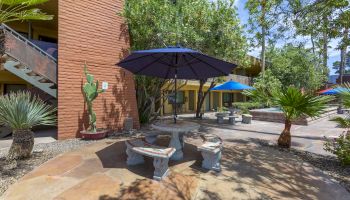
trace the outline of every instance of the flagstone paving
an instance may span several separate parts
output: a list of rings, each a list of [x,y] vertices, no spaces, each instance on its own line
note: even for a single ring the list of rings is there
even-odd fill
[[[200,138],[187,138],[184,151],[185,155],[184,160],[170,163],[171,174],[164,180],[160,182],[152,180],[153,166],[151,159],[146,159],[146,163],[138,166],[128,167],[125,162],[126,158],[124,141],[119,140],[107,139],[86,146],[78,150],[63,154],[45,163],[26,175],[6,191],[2,198],[7,200],[24,199],[28,200],[53,199],[57,200],[92,199],[104,200],[125,199],[333,199],[349,199],[350,195],[344,188],[317,169],[302,161],[295,156],[290,154],[243,140],[238,140],[225,141],[225,146],[223,150],[222,173],[216,173],[200,169],[201,154],[196,151],[196,146],[201,144]],[[163,138],[161,143],[168,142],[168,138]]]
[[[213,133],[218,135],[225,140],[238,139],[249,139],[253,138],[266,140],[275,144],[279,136],[284,127],[284,123],[278,123],[262,121],[252,120],[252,124],[242,124],[239,117],[237,124],[233,125],[228,124],[228,120],[225,120],[225,124],[217,124],[216,121],[215,113],[206,113],[206,119],[200,120],[193,120],[193,114],[180,115],[181,119],[194,121],[202,125],[202,132],[207,133]],[[299,125],[293,125],[291,130],[292,138],[292,148],[296,149],[324,155],[332,155],[331,153],[327,152],[323,149],[324,139],[326,137],[336,137],[343,133],[346,130],[338,127],[336,123],[329,120],[336,116],[340,116],[344,117],[344,115],[334,115],[315,121],[307,126]]]

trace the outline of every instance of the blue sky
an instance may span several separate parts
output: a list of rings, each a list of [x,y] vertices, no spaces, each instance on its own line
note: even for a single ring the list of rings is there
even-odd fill
[[[332,40],[329,45],[329,46],[333,47],[329,49],[329,53],[328,66],[330,69],[330,73],[331,75],[334,74],[334,70],[332,69],[332,65],[334,61],[340,60],[340,54],[339,50],[337,50],[333,49],[337,46],[338,40]],[[238,9],[238,14],[242,24],[246,24],[248,19],[248,12],[245,8],[245,4],[247,0],[236,0],[235,3],[235,5]],[[250,53],[248,54],[258,57],[260,53],[260,49],[251,49]],[[278,46],[282,46],[285,44],[281,42],[280,42],[276,45]]]

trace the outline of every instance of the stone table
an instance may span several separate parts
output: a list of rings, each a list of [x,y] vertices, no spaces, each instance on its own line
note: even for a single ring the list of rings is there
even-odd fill
[[[198,129],[201,126],[198,124],[193,122],[189,122],[180,120],[178,120],[176,124],[171,120],[167,120],[165,121],[160,121],[155,123],[150,126],[153,128],[159,131],[171,133],[171,140],[169,146],[169,147],[173,147],[177,150],[176,151],[171,158],[173,160],[181,160],[183,157],[183,150],[182,152],[183,144],[183,135],[191,131]]]
[[[224,122],[224,117],[226,117],[230,114],[226,112],[219,112],[214,115],[217,117],[217,123],[219,124],[223,124]]]

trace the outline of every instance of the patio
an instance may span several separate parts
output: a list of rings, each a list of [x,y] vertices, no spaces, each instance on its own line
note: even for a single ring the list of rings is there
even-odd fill
[[[178,116],[182,119],[191,121],[200,122],[201,126],[201,132],[216,134],[224,140],[239,139],[247,140],[248,139],[258,139],[265,140],[272,144],[275,144],[284,126],[283,123],[270,122],[262,121],[252,120],[252,124],[241,124],[241,118],[238,118],[236,125],[230,125],[226,119],[224,124],[217,124],[216,121],[215,113],[211,112],[212,113],[206,113],[204,119],[199,121],[193,119],[193,114],[185,114]],[[292,148],[318,154],[327,155],[331,155],[330,153],[323,150],[324,137],[333,137],[338,136],[343,133],[344,129],[337,127],[336,123],[328,120],[334,117],[339,116],[345,117],[343,115],[332,115],[332,116],[323,118],[314,122],[307,126],[301,125],[292,125]]]
[[[7,200],[18,199],[99,199],[103,200],[120,199],[230,199],[234,198],[245,199],[291,199],[295,198],[312,199],[347,199],[349,194],[343,187],[332,181],[330,177],[294,156],[285,152],[258,145],[247,140],[237,139],[226,139],[224,144],[221,174],[201,169],[200,164],[201,156],[195,147],[203,142],[198,137],[193,136],[186,139],[186,144],[184,150],[184,159],[180,161],[170,161],[169,165],[171,172],[167,178],[160,182],[152,180],[153,170],[152,159],[146,159],[146,164],[130,167],[126,165],[125,145],[123,139],[106,139],[86,146],[78,150],[65,153],[45,163],[30,173],[26,175],[6,191],[2,198]],[[168,137],[163,136],[160,140],[163,144],[170,141]]]

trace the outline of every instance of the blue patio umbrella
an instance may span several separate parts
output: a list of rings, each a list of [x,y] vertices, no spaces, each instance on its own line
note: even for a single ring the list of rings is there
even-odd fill
[[[340,92],[350,91],[346,88],[339,87],[329,90],[326,91],[319,94],[328,95],[336,95],[342,93]]]
[[[176,106],[177,92],[177,79],[194,79],[201,80],[213,77],[224,76],[229,75],[237,65],[214,58],[191,49],[176,46],[174,47],[169,47],[157,49],[134,51],[127,57],[118,63],[117,65],[135,74],[144,75],[167,79],[175,79],[175,104]],[[176,124],[176,107],[174,110],[174,121]]]
[[[222,90],[227,91],[242,90],[251,89],[249,90],[256,89],[252,87],[241,83],[230,80],[231,81],[228,81],[211,89],[213,91],[220,91]]]

